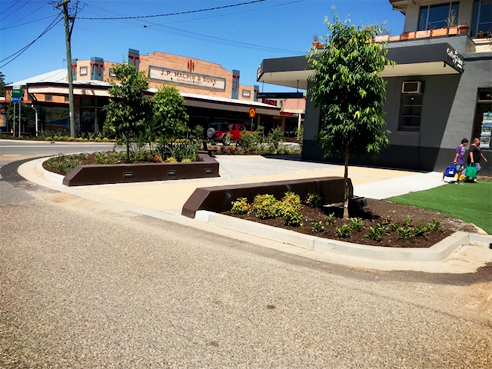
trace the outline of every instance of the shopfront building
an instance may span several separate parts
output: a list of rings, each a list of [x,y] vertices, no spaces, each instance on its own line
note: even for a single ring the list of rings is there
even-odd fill
[[[489,145],[488,121],[492,119],[492,37],[487,39],[478,38],[478,34],[488,22],[483,12],[488,6],[486,1],[460,1],[456,2],[430,1],[390,1],[395,9],[406,15],[403,35],[387,37],[388,58],[396,62],[396,67],[387,66],[381,75],[387,83],[387,93],[384,111],[391,146],[382,151],[378,159],[373,161],[354,159],[352,163],[418,170],[441,171],[453,161],[456,147],[464,137],[471,141],[474,137],[481,137],[483,153],[492,163]],[[264,60],[258,70],[258,81],[286,86],[308,88],[308,77],[312,74],[305,56]],[[320,128],[320,111],[308,99],[306,109],[303,151],[303,160],[321,160],[322,153],[316,138]],[[463,22],[461,28],[458,19],[455,26],[439,24],[441,17],[447,19],[454,14]],[[492,175],[491,165],[483,165],[482,175]],[[337,157],[328,159],[332,161],[339,161]]]

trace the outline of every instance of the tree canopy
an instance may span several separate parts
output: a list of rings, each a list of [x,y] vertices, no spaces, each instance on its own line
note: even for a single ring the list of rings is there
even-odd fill
[[[185,137],[189,130],[187,124],[189,117],[183,104],[184,103],[184,99],[177,88],[173,86],[164,86],[153,96],[153,113],[154,111],[153,124],[154,138],[163,142],[164,143],[168,143],[177,138]]]
[[[378,75],[388,65],[393,63],[386,58],[387,51],[383,44],[374,42],[374,37],[381,32],[381,26],[357,27],[346,22],[341,22],[335,14],[333,23],[326,18],[328,32],[327,36],[321,38],[323,47],[312,50],[308,56],[315,73],[309,80],[311,86],[307,95],[321,109],[321,124],[318,140],[325,156],[344,156],[346,185],[348,186],[348,163],[351,155],[369,157],[375,157],[389,143],[388,136],[389,131],[385,130],[383,106],[386,98],[386,82]]]
[[[151,103],[149,98],[146,98],[144,94],[149,89],[148,80],[143,71],[138,71],[134,66],[127,63],[115,65],[114,74],[119,83],[111,82],[110,94],[111,98],[105,108],[107,114],[104,127],[106,134],[115,136],[126,144],[127,152],[127,161],[129,161],[129,155],[130,145],[132,141],[138,140],[145,135],[148,128],[151,115]]]

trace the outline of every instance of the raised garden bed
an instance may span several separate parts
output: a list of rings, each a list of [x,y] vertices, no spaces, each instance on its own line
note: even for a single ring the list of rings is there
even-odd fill
[[[198,153],[199,160],[193,162],[171,163],[155,163],[143,162],[131,164],[97,164],[91,165],[85,164],[76,166],[73,170],[66,174],[63,180],[63,184],[69,186],[97,185],[104,184],[129,183],[137,182],[200,178],[219,177],[219,163],[214,159],[205,153]],[[45,161],[42,166],[46,169],[53,171]]]

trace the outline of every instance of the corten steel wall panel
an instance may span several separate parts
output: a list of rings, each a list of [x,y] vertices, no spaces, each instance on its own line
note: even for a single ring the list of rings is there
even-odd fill
[[[271,194],[279,199],[283,197],[286,192],[291,191],[300,195],[301,199],[305,199],[309,193],[316,193],[322,196],[325,204],[329,204],[342,202],[344,197],[344,180],[340,177],[324,177],[318,178],[248,184],[225,186],[197,188],[184,205],[182,211],[182,215],[192,218],[194,218],[197,210],[207,210],[219,213],[230,210],[232,206],[230,203],[241,197],[246,197],[250,203],[257,194]],[[353,196],[353,187],[349,178],[349,197]]]
[[[187,163],[151,163],[129,164],[103,165],[79,165],[64,177],[63,184],[69,186],[93,185],[100,184],[127,183],[150,181],[156,181],[197,178],[212,177],[219,177],[219,163],[214,159],[205,154],[199,154],[203,161]]]

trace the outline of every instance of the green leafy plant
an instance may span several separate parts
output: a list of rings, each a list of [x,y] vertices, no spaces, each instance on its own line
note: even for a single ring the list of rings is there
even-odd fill
[[[430,231],[429,230],[427,226],[416,226],[415,229],[415,235],[416,237],[425,238],[427,237]]]
[[[364,226],[364,222],[362,219],[358,218],[352,218],[350,224],[351,228],[354,230],[361,231],[362,227]]]
[[[429,222],[427,225],[427,227],[431,233],[432,232],[439,230],[441,224],[439,220],[433,219],[430,224]]]
[[[324,231],[325,229],[323,222],[319,221],[317,222],[312,222],[312,230],[315,232],[320,233]]]
[[[400,239],[405,240],[403,241],[408,241],[414,237],[413,230],[412,228],[408,227],[399,227],[395,230],[398,232]]]
[[[256,217],[260,219],[267,219],[274,218],[278,216],[279,208],[279,202],[274,196],[269,194],[263,195],[256,195],[254,199],[252,208],[255,213]]]
[[[345,224],[340,227],[336,229],[336,232],[339,237],[346,238],[350,237],[352,234],[352,228],[349,224]]]
[[[326,225],[329,226],[334,224],[335,222],[335,215],[336,214],[332,213],[328,215],[326,219]]]
[[[234,214],[247,214],[252,211],[252,206],[248,203],[247,198],[242,197],[244,198],[238,198],[236,201],[232,202],[232,207],[231,212]]]
[[[390,222],[389,224],[389,228],[394,231],[398,231],[398,230],[400,227],[400,225],[396,222]]]
[[[412,225],[413,219],[409,216],[407,216],[403,219],[402,224],[405,226],[410,227]]]
[[[299,208],[297,209],[292,207],[288,207],[283,209],[284,224],[287,226],[298,227],[303,225],[303,218]]]
[[[311,99],[321,110],[321,122],[318,138],[324,157],[335,156],[343,156],[345,169],[344,174],[345,189],[344,196],[344,218],[348,220],[348,203],[349,193],[348,174],[350,156],[376,157],[381,149],[389,145],[389,131],[385,129],[386,125],[383,108],[386,97],[386,84],[380,74],[387,65],[395,65],[386,56],[388,51],[383,43],[372,42],[381,31],[382,26],[357,27],[349,22],[341,22],[335,13],[333,22],[326,18],[328,31],[321,48],[313,47],[308,58],[313,68],[313,75],[308,78],[310,86],[308,93]]]
[[[371,239],[375,241],[380,242],[382,239],[387,233],[388,227],[378,223],[373,228],[372,226],[368,228],[366,236]]]
[[[312,194],[308,194],[308,195],[306,199],[306,204],[311,207],[313,208],[317,208],[322,206],[323,204],[323,200],[322,196],[316,193]]]

